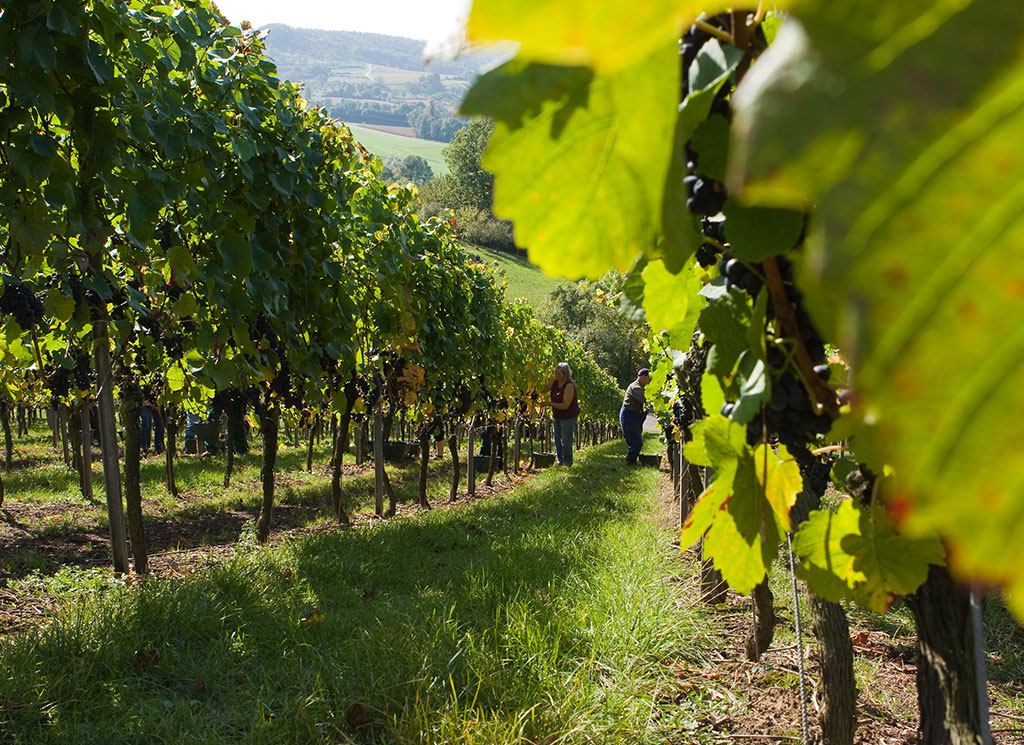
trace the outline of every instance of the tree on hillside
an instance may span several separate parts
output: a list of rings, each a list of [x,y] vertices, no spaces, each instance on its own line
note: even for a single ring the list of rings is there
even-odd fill
[[[615,299],[622,288],[623,275],[611,270],[596,282],[581,280],[575,283],[566,283],[556,288],[538,312],[541,320],[565,331],[572,341],[581,343],[599,365],[617,380],[620,386],[624,387],[634,380],[638,368],[646,364],[645,340],[647,333],[644,324],[629,321],[619,313]]]
[[[428,182],[435,176],[427,160],[421,156],[411,155],[404,158],[392,157],[385,160],[381,176],[382,180],[390,182],[396,181],[403,182],[409,181],[419,186]]]
[[[450,172],[433,181],[422,190],[423,214],[433,215],[445,210],[452,210],[455,214],[457,236],[466,242],[506,251],[516,251],[511,223],[499,220],[493,214],[493,176],[482,168],[481,157],[489,142],[493,128],[493,121],[486,119],[475,119],[467,126],[455,132],[449,144],[443,151]]]

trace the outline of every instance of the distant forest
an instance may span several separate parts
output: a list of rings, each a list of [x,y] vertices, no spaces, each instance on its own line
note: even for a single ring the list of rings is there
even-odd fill
[[[268,51],[277,63],[281,77],[304,86],[306,98],[312,103],[324,106],[334,117],[346,122],[408,127],[416,137],[447,142],[467,121],[454,115],[459,101],[478,72],[497,63],[503,56],[496,52],[475,53],[459,59],[436,62],[426,66],[422,62],[424,42],[411,39],[370,33],[300,29],[272,23],[267,39]]]

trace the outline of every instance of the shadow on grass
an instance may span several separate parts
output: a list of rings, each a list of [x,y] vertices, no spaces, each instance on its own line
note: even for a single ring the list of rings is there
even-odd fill
[[[304,537],[274,551],[243,544],[233,560],[185,582],[144,582],[140,587],[109,591],[105,600],[76,603],[48,629],[0,650],[0,695],[9,711],[0,722],[0,732],[38,742],[67,742],[76,732],[137,742],[197,737],[206,742],[280,742],[393,741],[398,722],[425,717],[442,708],[469,708],[485,719],[515,718],[515,712],[533,712],[516,726],[523,737],[538,738],[567,723],[545,705],[560,694],[551,688],[552,675],[564,681],[591,676],[590,627],[574,618],[572,595],[559,591],[570,577],[574,587],[588,587],[588,577],[601,563],[606,531],[626,530],[650,505],[635,494],[650,488],[655,476],[622,465],[609,444],[583,453],[574,468],[544,473],[512,498],[482,501],[456,511],[434,510],[415,519],[384,522],[370,528]],[[131,717],[118,703],[131,699]]]

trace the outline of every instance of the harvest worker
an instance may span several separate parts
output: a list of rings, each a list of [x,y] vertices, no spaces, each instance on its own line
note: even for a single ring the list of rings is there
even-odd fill
[[[570,366],[565,362],[560,362],[555,367],[553,379],[545,385],[544,391],[550,391],[550,401],[539,402],[538,406],[551,406],[553,416],[553,426],[556,460],[559,465],[573,466],[573,438],[576,421],[580,411],[577,387],[572,379]]]
[[[637,379],[627,387],[620,413],[620,424],[628,449],[626,459],[627,463],[632,464],[636,463],[642,447],[642,434],[643,426],[646,416],[646,407],[645,388],[651,381],[650,371],[647,367],[638,371]]]

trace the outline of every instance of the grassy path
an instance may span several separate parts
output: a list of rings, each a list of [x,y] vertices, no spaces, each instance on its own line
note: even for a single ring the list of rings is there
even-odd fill
[[[695,659],[705,632],[669,578],[679,567],[671,543],[675,533],[659,525],[654,514],[663,476],[654,470],[629,468],[619,458],[620,442],[584,451],[573,469],[548,470],[507,496],[448,511],[442,509],[357,530],[311,535],[270,550],[243,543],[232,560],[197,572],[193,579],[122,585],[106,578],[82,589],[90,573],[74,581],[76,596],[47,629],[7,638],[0,647],[0,743],[174,742],[321,743],[654,743],[675,741],[687,709],[659,694],[670,672],[660,661]]]

